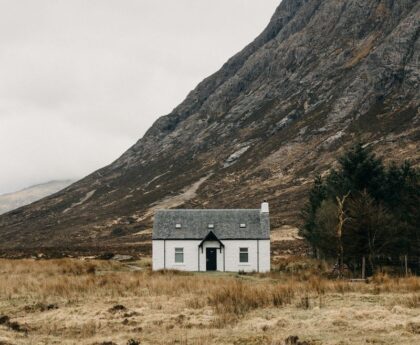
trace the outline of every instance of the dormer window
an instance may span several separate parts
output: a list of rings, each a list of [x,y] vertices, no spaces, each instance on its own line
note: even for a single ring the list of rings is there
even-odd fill
[[[246,224],[245,223],[241,223],[240,226],[240,228],[246,228]]]
[[[175,228],[177,229],[181,229],[181,224],[180,223],[176,223]]]
[[[214,225],[215,224],[211,223],[209,224],[208,225],[209,230],[210,229],[214,229]]]

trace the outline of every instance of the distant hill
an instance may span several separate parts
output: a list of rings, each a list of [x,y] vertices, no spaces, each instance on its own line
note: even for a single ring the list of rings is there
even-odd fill
[[[55,193],[65,188],[75,181],[69,180],[58,180],[56,181],[52,181],[45,183],[32,186],[16,192],[4,194],[0,195],[0,215],[7,212],[29,204],[50,195]]]
[[[366,142],[378,154],[389,160],[420,162],[420,67],[420,0],[279,0],[280,4],[267,27],[255,40],[226,62],[221,69],[201,82],[171,113],[158,119],[142,138],[113,163],[91,174],[60,192],[0,217],[0,252],[16,248],[69,248],[82,247],[131,246],[137,250],[148,243],[155,208],[256,208],[264,198],[269,201],[273,228],[299,225],[299,214],[314,177],[330,169],[344,149],[358,140]]]

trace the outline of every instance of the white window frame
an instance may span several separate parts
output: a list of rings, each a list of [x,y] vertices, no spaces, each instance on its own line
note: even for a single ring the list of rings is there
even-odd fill
[[[184,262],[184,248],[178,247],[177,246],[174,250],[174,262],[177,264],[183,264]]]
[[[210,229],[214,229],[214,223],[210,223],[209,225],[208,223],[208,228]]]
[[[246,228],[246,224],[245,223],[241,223],[240,226],[240,228]]]
[[[239,263],[249,263],[249,248],[247,247],[240,247],[239,250]],[[246,261],[242,260],[244,259],[243,256],[245,256],[246,254]]]
[[[181,227],[182,227],[180,223],[176,223],[175,228],[177,229],[181,229]]]

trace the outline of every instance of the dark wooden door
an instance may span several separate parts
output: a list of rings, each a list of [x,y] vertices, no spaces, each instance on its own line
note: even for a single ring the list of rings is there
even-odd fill
[[[209,271],[216,271],[217,269],[217,248],[206,248],[206,270]]]

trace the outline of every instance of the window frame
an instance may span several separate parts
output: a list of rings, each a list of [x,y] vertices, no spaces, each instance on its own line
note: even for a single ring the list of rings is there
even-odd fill
[[[239,250],[239,262],[240,264],[244,264],[249,263],[249,248],[247,247],[240,247]],[[244,261],[244,256],[246,256],[246,261]]]
[[[174,260],[175,264],[183,264],[184,262],[184,248],[182,247],[175,247],[174,250]],[[182,261],[178,261],[181,259],[179,258],[180,256]]]

